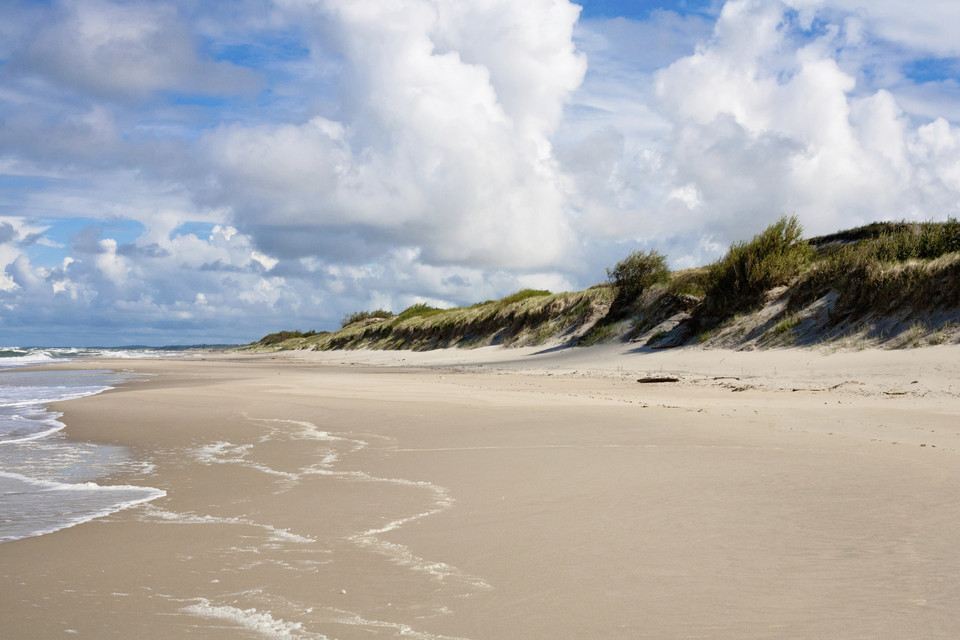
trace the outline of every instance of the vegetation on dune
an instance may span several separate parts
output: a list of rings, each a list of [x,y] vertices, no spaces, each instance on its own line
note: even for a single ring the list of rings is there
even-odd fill
[[[949,253],[960,251],[960,222],[952,218],[943,223],[889,222],[879,222],[828,235],[810,239],[809,243],[821,253],[825,255],[842,248],[856,247],[859,252],[870,254],[881,261],[901,261],[911,259],[933,259]]]
[[[535,298],[552,295],[549,290],[545,290],[523,289],[502,299],[493,301],[488,301],[480,305],[493,303],[502,308],[515,303],[521,302],[530,298]]]
[[[617,292],[609,316],[613,319],[618,319],[626,315],[631,306],[639,299],[645,290],[654,285],[666,282],[671,278],[666,256],[654,250],[648,251],[634,251],[611,267],[607,269],[607,277],[609,282],[615,286]]]
[[[833,289],[838,295],[835,314],[858,314],[888,312],[904,309],[932,309],[938,307],[960,306],[960,222],[952,219],[944,223],[894,223],[884,226],[877,224],[845,233],[860,235],[862,239],[838,245],[829,235],[826,242],[819,238],[812,241],[817,247],[822,257],[803,276],[791,301],[793,307],[801,306]]]
[[[433,315],[442,311],[441,309],[430,306],[424,303],[418,303],[409,307],[396,316],[390,324],[395,325],[411,318],[422,317]]]
[[[667,288],[669,292],[677,295],[692,296],[700,298],[704,297],[710,282],[710,267],[704,266],[675,271],[670,274],[670,278],[667,284]]]
[[[337,332],[282,331],[266,336],[250,347],[276,349],[333,349],[356,348],[405,349],[541,344],[549,341],[584,345],[613,340],[641,339],[655,348],[689,344],[787,346],[822,339],[841,340],[855,332],[899,347],[941,343],[960,329],[955,317],[960,311],[960,222],[952,219],[942,223],[879,223],[805,240],[797,217],[783,217],[748,241],[734,242],[725,255],[709,266],[670,272],[665,256],[656,251],[634,251],[607,270],[607,282],[581,292],[556,293],[526,288],[503,298],[454,309],[439,309],[420,302],[395,315],[382,309],[346,314]]]
[[[721,320],[740,312],[757,307],[764,301],[766,292],[775,287],[789,284],[810,262],[814,254],[812,247],[802,239],[802,228],[797,218],[793,216],[782,218],[749,241],[734,243],[723,257],[711,266],[708,273],[705,297],[710,303],[703,310]]]
[[[384,319],[393,317],[393,313],[382,309],[378,309],[373,311],[360,311],[346,314],[341,321],[341,329],[355,323],[370,319]]]
[[[281,331],[269,334],[260,339],[256,344],[263,346],[267,346],[276,345],[293,339],[304,338],[329,333],[325,332],[319,333],[315,331],[302,332],[298,330],[292,331]]]
[[[510,345],[528,345],[541,344],[552,339],[574,340],[599,317],[605,314],[612,299],[612,291],[607,288],[596,288],[581,292],[554,294],[544,290],[525,289],[500,300],[489,301],[465,308],[438,309],[425,304],[416,304],[396,315],[376,322],[360,321],[349,323],[336,332],[316,336],[310,339],[296,339],[280,344],[258,342],[255,346],[263,347],[325,350],[362,348],[423,350],[453,346],[472,347],[491,344]]]

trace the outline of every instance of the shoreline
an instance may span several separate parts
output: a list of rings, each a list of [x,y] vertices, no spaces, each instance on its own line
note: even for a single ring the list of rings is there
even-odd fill
[[[0,544],[5,623],[15,636],[131,634],[151,638],[191,635],[198,637],[384,638],[621,637],[872,637],[955,637],[960,628],[960,564],[951,547],[960,512],[952,503],[960,438],[953,425],[960,406],[960,348],[943,346],[911,351],[824,354],[811,351],[629,353],[629,344],[619,347],[536,355],[535,350],[238,354],[186,359],[76,361],[63,368],[106,368],[156,374],[99,395],[58,404],[70,438],[125,445],[156,466],[147,480],[167,497],[52,534]],[[639,376],[663,372],[680,379],[673,383],[640,384]]]

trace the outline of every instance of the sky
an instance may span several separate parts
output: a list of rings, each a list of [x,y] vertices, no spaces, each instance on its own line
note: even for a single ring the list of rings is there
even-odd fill
[[[661,251],[675,270],[708,263],[783,215],[796,215],[810,236],[881,220],[942,220],[960,215],[960,5],[954,0],[637,0],[260,0],[217,1],[5,0],[0,5],[0,345],[114,346],[249,342],[275,330],[335,330],[346,313],[381,308],[398,312],[417,302],[446,308],[497,298],[524,288],[578,290],[606,280],[606,268],[636,249]]]

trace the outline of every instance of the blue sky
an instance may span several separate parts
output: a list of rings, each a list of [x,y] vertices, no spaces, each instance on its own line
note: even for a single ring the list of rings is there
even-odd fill
[[[663,2],[656,0],[639,0],[635,1],[617,0],[596,0],[577,3],[582,7],[580,17],[584,19],[606,19],[623,18],[640,21],[648,19],[653,11],[668,11],[683,15],[688,14],[696,14],[715,15],[722,4],[713,0],[684,0],[677,2]]]
[[[502,296],[522,288],[579,289],[604,280],[605,268],[636,248],[658,249],[676,269],[706,263],[786,212],[798,215],[810,235],[884,219],[941,220],[960,213],[960,3],[932,0],[921,5],[885,0],[689,0],[678,2],[405,0],[241,0],[229,3],[105,0],[11,0],[0,4],[0,344],[92,345],[246,342],[278,329],[334,329],[346,312],[382,307],[398,311],[417,302],[450,307]]]

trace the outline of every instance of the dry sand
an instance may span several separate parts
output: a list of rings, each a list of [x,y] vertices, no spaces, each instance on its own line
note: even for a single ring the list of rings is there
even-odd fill
[[[813,350],[644,352],[617,345],[566,351],[509,350],[313,353],[85,363],[154,375],[108,393],[59,405],[72,438],[125,445],[155,467],[147,474],[109,480],[166,489],[167,497],[59,532],[0,545],[0,638],[395,638],[960,638],[960,558],[955,543],[960,524],[960,347],[831,353]],[[637,383],[648,377],[678,378],[675,383]]]

